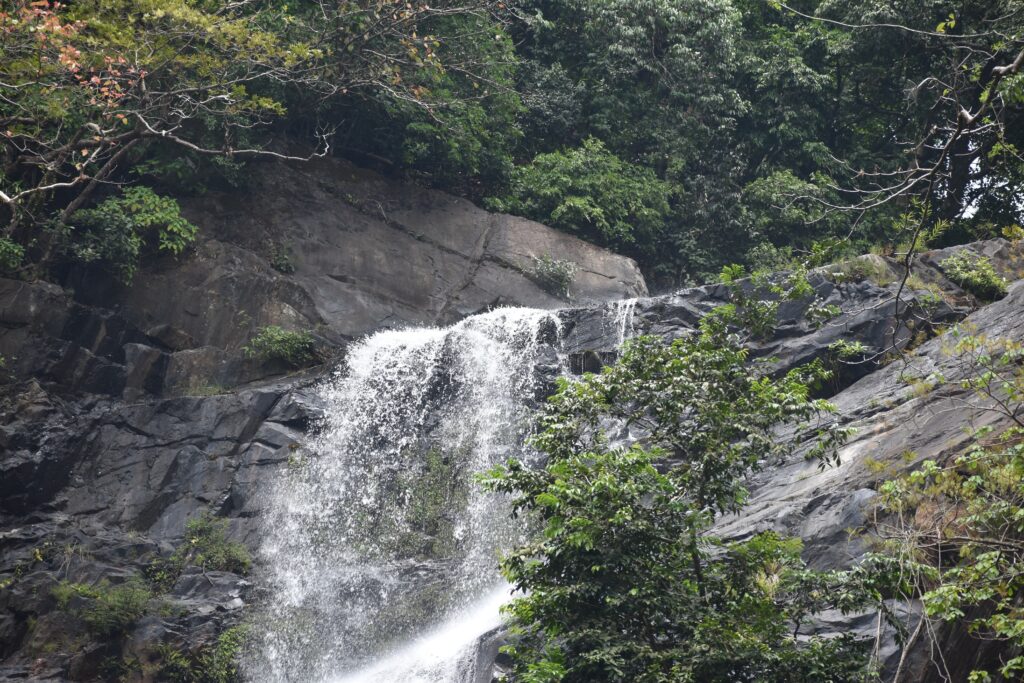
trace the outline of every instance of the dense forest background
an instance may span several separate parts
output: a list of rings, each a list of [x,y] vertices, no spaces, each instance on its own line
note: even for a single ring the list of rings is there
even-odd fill
[[[522,594],[507,606],[509,679],[531,683],[617,681],[867,681],[913,675],[906,653],[922,638],[937,661],[996,644],[963,666],[971,681],[1020,680],[1024,669],[1024,350],[1017,334],[1020,291],[995,266],[1019,260],[1023,229],[1024,0],[317,0],[0,0],[0,275],[20,293],[30,279],[82,284],[96,270],[130,286],[150,256],[189,258],[199,231],[178,205],[185,197],[226,190],[246,198],[251,169],[264,160],[308,161],[330,155],[467,198],[490,209],[528,217],[637,259],[654,291],[717,278],[713,308],[673,339],[621,335],[601,372],[559,379],[530,442],[544,463],[530,468],[512,459],[477,479],[536,522],[541,533],[500,559],[502,573]],[[735,542],[714,538],[716,523],[747,508],[749,478],[796,454],[833,468],[854,430],[822,396],[846,369],[854,379],[890,364],[901,392],[856,398],[870,429],[890,430],[884,410],[941,394],[956,404],[946,415],[989,415],[956,455],[926,442],[943,460],[902,452],[897,470],[864,458],[861,482],[875,492],[872,545],[854,566],[839,571],[808,565],[800,539],[765,530]],[[244,574],[250,557],[213,516],[188,521],[182,546],[124,585],[77,582],[61,562],[47,609],[74,610],[125,681],[142,668],[121,652],[126,635],[189,566]],[[205,347],[218,365],[299,369],[330,361],[335,348],[280,315],[239,347]],[[116,341],[117,397],[167,375],[167,358],[200,350],[188,334],[161,323],[131,344]],[[244,634],[233,626],[188,656],[165,647],[148,653],[164,681],[235,681]],[[783,324],[810,334],[835,321],[830,339],[785,372],[756,354]],[[197,360],[186,396],[204,417],[257,373],[217,386]],[[527,276],[564,302],[577,265],[544,253]],[[873,637],[820,635],[813,622],[822,614],[876,614]],[[62,338],[56,364],[86,368],[104,337],[90,331],[89,352]],[[957,325],[930,343],[949,321],[1005,297],[981,319],[1007,338]],[[946,252],[922,278],[918,251],[999,236],[1010,240]],[[59,560],[43,544],[0,585],[20,591],[23,568]],[[18,417],[32,464],[52,433]],[[14,331],[51,304],[16,298]],[[273,243],[267,261],[282,277],[295,272],[285,245]],[[890,666],[879,653],[886,623],[905,650]],[[41,385],[11,383],[13,394],[42,395]],[[938,623],[961,629],[944,651]],[[45,284],[46,303],[76,294]],[[800,320],[780,320],[780,307],[794,302]],[[872,346],[847,335],[871,327]],[[35,337],[12,336],[19,354]],[[74,423],[61,417],[58,432],[73,435]],[[94,299],[111,290],[97,277]],[[893,258],[850,259],[867,251]]]
[[[1024,11],[1016,0],[925,1],[818,0],[546,0],[442,2],[205,2],[197,0],[99,0],[69,3],[5,1],[0,16],[0,120],[5,268],[12,270],[78,259],[129,260],[156,239],[164,249],[184,248],[132,225],[133,207],[170,211],[147,224],[167,225],[174,208],[138,188],[133,201],[116,196],[121,183],[146,186],[171,197],[245,182],[244,163],[263,154],[337,154],[471,198],[491,208],[527,216],[637,258],[656,289],[699,281],[731,262],[778,267],[797,256],[823,260],[874,248],[891,252],[929,240],[938,245],[996,236],[1020,222],[1022,92],[1015,63]],[[111,214],[120,221],[124,254],[98,254],[111,235]],[[104,217],[82,210],[110,196]]]

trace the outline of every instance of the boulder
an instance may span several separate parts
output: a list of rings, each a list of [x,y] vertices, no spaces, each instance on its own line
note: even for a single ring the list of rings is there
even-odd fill
[[[383,177],[335,158],[300,164],[252,163],[247,185],[235,192],[220,192],[182,201],[184,214],[201,228],[196,253],[179,261],[169,258],[152,264],[127,288],[80,279],[73,283],[83,301],[102,306],[121,306],[136,327],[152,331],[166,345],[180,351],[187,344],[233,350],[245,344],[259,328],[272,324],[288,328],[314,330],[335,344],[389,326],[446,324],[500,304],[556,309],[567,302],[545,291],[532,278],[536,258],[545,256],[574,263],[577,271],[569,290],[570,299],[584,304],[647,294],[643,277],[634,261],[523,218],[490,213],[463,199]]]

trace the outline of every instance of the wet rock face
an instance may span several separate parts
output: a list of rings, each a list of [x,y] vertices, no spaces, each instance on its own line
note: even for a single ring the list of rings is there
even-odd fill
[[[0,408],[0,430],[6,446],[0,465],[0,641],[0,678],[102,680],[104,667],[112,662],[152,657],[156,647],[166,644],[185,654],[209,645],[227,628],[238,623],[253,588],[245,576],[188,567],[166,591],[155,598],[145,616],[122,636],[107,639],[104,647],[80,651],[79,644],[91,641],[81,615],[86,603],[58,609],[53,589],[62,581],[116,587],[143,576],[180,546],[186,522],[207,510],[229,518],[231,538],[253,545],[260,488],[268,477],[278,476],[305,439],[304,429],[319,417],[309,376],[218,396],[151,399],[130,403],[105,397],[59,398],[35,382],[16,386]]]
[[[186,521],[204,510],[229,518],[231,538],[255,546],[262,484],[284,474],[322,418],[315,382],[325,368],[280,378],[282,369],[244,359],[236,348],[261,324],[318,324],[324,343],[339,343],[369,325],[453,319],[500,301],[537,306],[558,305],[512,266],[547,250],[560,258],[591,259],[591,274],[577,282],[579,301],[644,293],[629,262],[506,217],[496,217],[414,188],[383,207],[387,222],[365,206],[393,186],[377,177],[334,178],[335,187],[361,189],[362,195],[332,192],[308,171],[287,179],[294,193],[308,184],[310,197],[300,200],[292,253],[295,274],[278,274],[258,252],[260,218],[272,208],[253,210],[232,230],[254,235],[252,245],[233,234],[204,243],[195,259],[141,272],[139,290],[112,294],[107,306],[89,305],[86,287],[73,294],[52,284],[0,280],[0,352],[6,359],[0,403],[0,679],[92,680],[107,659],[128,654],[142,660],[161,642],[188,653],[208,644],[226,627],[237,623],[259,589],[253,579],[224,572],[185,572],[162,598],[170,607],[152,610],[113,647],[85,647],[83,620],[57,608],[51,589],[61,581],[123,583],[180,544]],[[943,458],[963,447],[969,415],[955,409],[958,396],[944,392],[916,395],[897,364],[880,367],[880,361],[841,375],[829,390],[844,422],[858,429],[836,468],[820,471],[799,454],[751,481],[752,502],[742,515],[721,521],[720,534],[739,539],[768,528],[801,535],[815,567],[844,566],[864,550],[846,531],[863,523],[879,480],[867,459],[908,467],[925,458]],[[780,371],[828,354],[828,345],[842,337],[881,351],[895,340],[926,368],[957,377],[938,340],[926,341],[939,325],[966,317],[990,337],[1024,338],[1024,288],[1017,283],[1005,300],[983,307],[941,274],[942,254],[925,254],[914,272],[942,295],[913,288],[902,299],[898,326],[891,276],[847,281],[820,271],[811,277],[819,298],[843,311],[825,324],[814,328],[802,318],[808,301],[782,306],[779,332],[754,350]],[[560,312],[562,345],[578,370],[595,370],[613,357],[624,330],[675,337],[692,330],[702,314],[727,299],[724,288],[711,286],[636,301],[626,315],[620,304],[580,306]],[[347,282],[326,274],[375,257],[394,265],[382,241],[394,231],[410,249],[425,249],[464,278],[435,297],[419,279],[409,292],[385,290],[398,275],[365,263]],[[1010,279],[1019,277],[1020,248],[999,240],[970,247],[989,256]],[[325,218],[332,201],[359,227],[348,251],[323,236],[350,234]],[[229,220],[230,198],[205,198],[206,220]],[[558,371],[558,360],[546,346],[536,371],[549,380]],[[875,628],[869,619],[845,621],[839,615],[822,629]],[[491,221],[488,238],[460,242],[476,220]],[[481,658],[492,657],[500,635],[481,644]],[[242,310],[252,319],[243,325],[229,319]],[[376,305],[395,318],[366,314]],[[921,662],[920,681],[930,675]]]

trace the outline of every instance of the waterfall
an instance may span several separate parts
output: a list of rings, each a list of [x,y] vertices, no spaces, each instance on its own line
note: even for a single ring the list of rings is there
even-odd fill
[[[612,315],[612,319],[617,335],[617,346],[621,346],[624,342],[632,337],[636,334],[634,317],[637,301],[636,297],[628,299],[620,300],[611,303]]]
[[[350,348],[345,365],[320,388],[327,412],[308,453],[297,451],[287,470],[269,489],[260,550],[270,591],[243,668],[249,680],[261,683],[292,681],[335,683],[460,683],[474,680],[476,638],[498,624],[498,607],[510,594],[497,572],[497,553],[523,540],[524,529],[510,519],[508,501],[480,490],[472,476],[514,456],[530,460],[523,443],[533,426],[533,410],[563,367],[558,353],[561,331],[556,313],[508,307],[476,316],[449,327],[378,332]]]

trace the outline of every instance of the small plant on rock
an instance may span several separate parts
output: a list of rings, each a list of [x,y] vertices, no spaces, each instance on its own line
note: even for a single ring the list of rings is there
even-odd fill
[[[72,599],[77,596],[88,598],[96,598],[99,592],[93,587],[87,584],[75,583],[65,580],[54,586],[51,592],[56,601],[58,609],[65,610],[69,607]]]
[[[571,261],[555,259],[549,255],[535,257],[531,275],[533,280],[548,293],[561,298],[568,298],[570,286],[578,269],[578,265]]]
[[[272,268],[281,273],[286,275],[294,273],[296,269],[291,260],[291,255],[289,249],[282,245],[272,243],[270,246],[268,259]]]
[[[197,653],[185,653],[168,645],[161,646],[159,650],[163,663],[160,669],[160,679],[177,683],[229,683],[238,680],[238,660],[245,638],[246,632],[244,626],[236,626],[223,631],[215,642],[202,648]]]
[[[973,253],[964,249],[942,261],[940,265],[948,277],[966,291],[972,294],[982,301],[992,301],[1003,297],[1007,292],[1007,281],[997,273],[991,262],[987,257]]]
[[[251,563],[251,557],[246,547],[241,543],[230,541],[227,537],[228,520],[220,518],[215,518],[207,513],[187,522],[184,542],[176,552],[186,565],[196,566],[209,570],[226,571],[242,574],[248,573]]]
[[[274,360],[280,360],[294,367],[300,367],[308,364],[317,358],[316,340],[309,332],[288,331],[278,326],[272,326],[263,327],[259,332],[247,345],[243,347],[243,351],[247,357],[261,359],[265,361]]]
[[[244,544],[228,540],[227,536],[228,520],[214,517],[207,513],[186,522],[186,531],[182,543],[169,558],[160,558],[150,564],[146,572],[148,580],[159,591],[169,591],[186,567],[192,566],[211,571],[225,571],[244,575],[249,571],[252,560],[248,550]]]
[[[140,618],[146,613],[150,601],[154,596],[150,588],[137,578],[132,578],[126,583],[114,586],[106,579],[94,585],[64,581],[56,585],[51,591],[59,610],[68,610],[74,598],[78,597],[86,600],[86,606],[79,610],[72,610],[81,615],[94,636],[101,638],[108,638],[122,635]]]
[[[72,587],[71,592],[91,599],[91,604],[83,612],[83,617],[90,631],[99,638],[108,638],[124,634],[145,614],[153,594],[147,586],[136,578],[121,585],[112,586],[106,579],[94,587],[84,587],[79,584]],[[58,603],[63,595],[57,594]]]
[[[872,257],[861,257],[844,261],[833,268],[829,274],[830,279],[837,284],[859,282],[867,280],[879,287],[885,287],[894,282],[895,278],[883,261]]]
[[[1012,242],[1024,240],[1024,228],[1018,224],[1011,224],[1013,225],[1006,226],[1002,229],[1001,233],[1004,238]]]

